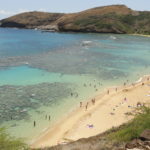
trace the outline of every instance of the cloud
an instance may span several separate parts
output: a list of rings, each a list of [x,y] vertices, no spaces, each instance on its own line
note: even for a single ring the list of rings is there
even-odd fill
[[[0,15],[10,15],[15,13],[13,12],[12,12],[4,10],[0,10]]]
[[[43,8],[41,8],[36,11],[39,11],[46,12],[47,10]]]

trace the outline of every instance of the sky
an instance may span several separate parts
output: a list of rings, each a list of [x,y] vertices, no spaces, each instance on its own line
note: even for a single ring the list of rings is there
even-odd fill
[[[100,6],[103,6],[115,4],[124,4],[131,8],[135,10],[146,10],[150,11],[150,0],[0,0],[0,19],[8,17],[13,15],[19,13],[30,11],[37,11],[56,12],[60,12],[67,13],[78,12],[87,9]]]

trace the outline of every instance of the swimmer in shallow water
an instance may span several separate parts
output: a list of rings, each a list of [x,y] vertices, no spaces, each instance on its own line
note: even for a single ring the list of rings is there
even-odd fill
[[[36,125],[36,121],[34,121],[33,124],[34,128]]]

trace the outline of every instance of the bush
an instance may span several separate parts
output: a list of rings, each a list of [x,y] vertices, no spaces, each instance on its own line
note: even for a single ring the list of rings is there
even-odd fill
[[[27,148],[26,144],[23,143],[22,140],[11,137],[8,133],[7,135],[5,128],[0,128],[0,150],[27,150]]]
[[[150,129],[150,108],[144,107],[142,109],[141,107],[140,113],[136,115],[134,119],[127,124],[122,127],[122,128],[115,132],[110,134],[109,137],[113,140],[120,142],[126,142],[139,137],[142,132],[146,129]]]

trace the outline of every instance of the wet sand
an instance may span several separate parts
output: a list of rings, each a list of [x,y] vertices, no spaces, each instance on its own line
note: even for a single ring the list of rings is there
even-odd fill
[[[45,131],[37,138],[32,141],[31,147],[34,148],[46,147],[68,142],[76,140],[81,138],[85,138],[99,134],[113,127],[119,126],[120,125],[132,119],[133,116],[127,115],[127,113],[132,112],[134,112],[137,105],[139,102],[139,106],[144,103],[149,104],[150,102],[150,76],[144,76],[144,77],[132,85],[133,84],[128,84],[128,82],[122,86],[118,87],[114,87],[107,89],[104,90],[104,92],[85,102],[83,102],[81,108],[79,103],[79,107],[68,115],[68,116],[64,118],[59,122],[52,128],[50,128]],[[96,100],[93,103],[92,99]]]

